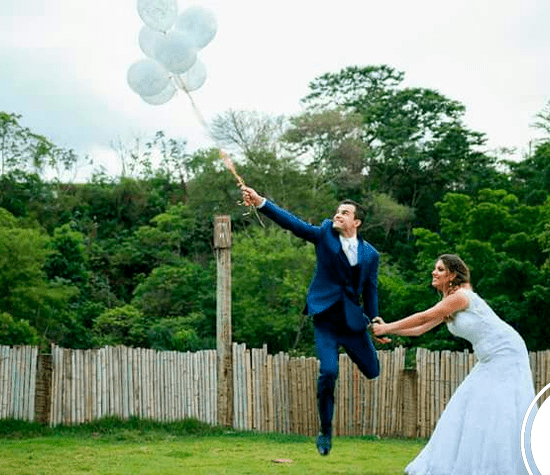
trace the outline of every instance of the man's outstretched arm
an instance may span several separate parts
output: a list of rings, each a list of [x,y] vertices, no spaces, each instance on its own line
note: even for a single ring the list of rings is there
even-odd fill
[[[244,204],[248,206],[256,206],[265,215],[284,228],[290,231],[298,237],[315,243],[318,238],[320,230],[319,226],[314,226],[297,217],[287,210],[283,209],[261,196],[253,189],[245,186],[244,186],[241,188],[243,195]]]

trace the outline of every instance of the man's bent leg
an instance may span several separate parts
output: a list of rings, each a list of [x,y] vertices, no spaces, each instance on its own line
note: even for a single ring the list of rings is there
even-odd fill
[[[376,350],[371,339],[367,333],[346,336],[341,342],[353,362],[357,365],[359,370],[370,380],[379,376],[380,370],[379,362]]]

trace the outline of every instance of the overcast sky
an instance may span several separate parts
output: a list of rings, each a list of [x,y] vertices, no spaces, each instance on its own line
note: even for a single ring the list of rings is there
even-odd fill
[[[550,98],[550,2],[537,0],[406,0],[321,2],[306,0],[206,0],[187,3],[179,0],[180,11],[193,4],[210,8],[219,22],[217,36],[199,55],[209,71],[206,84],[192,95],[207,121],[228,109],[256,111],[277,114],[293,114],[300,111],[300,99],[307,95],[309,82],[325,72],[336,72],[347,66],[387,64],[406,73],[405,85],[431,88],[466,105],[466,125],[487,135],[489,148],[516,147],[519,156],[540,133],[530,127],[536,113],[541,111]],[[109,146],[116,140],[130,141],[135,136],[149,137],[160,129],[170,136],[188,139],[188,151],[212,145],[192,111],[188,98],[182,93],[163,106],[149,106],[129,88],[126,77],[130,64],[144,57],[138,45],[138,34],[143,23],[137,11],[137,0],[0,0],[0,110],[22,115],[21,123],[62,147],[74,149],[79,155],[89,155],[115,175],[121,169]],[[79,173],[83,177],[92,170],[83,166]]]

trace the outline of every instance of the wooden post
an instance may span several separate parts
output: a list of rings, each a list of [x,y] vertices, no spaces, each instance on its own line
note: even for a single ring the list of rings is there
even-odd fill
[[[38,354],[36,363],[37,367],[36,382],[36,387],[34,407],[35,416],[34,419],[37,422],[46,424],[50,422],[51,418],[50,410],[51,406],[52,376],[52,355],[48,355]]]
[[[217,353],[218,375],[218,422],[225,426],[231,426],[233,421],[232,347],[231,318],[231,224],[230,217],[226,215],[215,216],[214,237],[214,247],[216,251],[217,265]]]
[[[403,419],[401,434],[404,437],[413,438],[418,437],[419,431],[417,426],[418,414],[418,404],[417,400],[418,394],[418,387],[417,370],[403,369],[401,372],[401,390],[403,397],[403,411],[402,415]]]

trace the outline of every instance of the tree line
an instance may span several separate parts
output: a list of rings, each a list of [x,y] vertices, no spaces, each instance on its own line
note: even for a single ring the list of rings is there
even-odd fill
[[[83,184],[60,179],[62,172],[74,170],[82,158],[21,125],[21,115],[0,111],[0,344],[57,345],[73,349],[122,344],[166,350],[194,350],[215,347],[216,293],[216,264],[212,241],[214,215],[230,214],[233,226],[232,271],[232,315],[234,340],[255,348],[267,343],[269,350],[313,355],[312,321],[302,314],[307,287],[315,266],[314,248],[240,204],[240,191],[222,163],[216,147],[188,153],[186,139],[168,137],[162,132],[130,144],[112,143],[124,168],[120,176],[112,177],[100,168]],[[439,297],[430,286],[430,272],[439,253],[456,252],[470,265],[474,287],[500,315],[523,335],[530,350],[547,349],[550,333],[545,323],[550,316],[550,104],[536,116],[534,126],[546,132],[547,139],[539,140],[528,155],[514,159],[505,151],[487,151],[485,135],[464,125],[465,106],[432,89],[404,87],[404,73],[386,65],[349,67],[314,78],[303,101],[303,112],[291,117],[277,117],[250,111],[227,111],[216,116],[210,125],[215,141],[234,158],[239,174],[256,190],[315,225],[332,215],[340,199],[352,198],[366,205],[367,213],[361,234],[380,251],[379,288],[380,315],[388,321],[401,318],[435,303]],[[442,327],[417,339],[395,338],[392,345],[461,350],[468,345]]]

